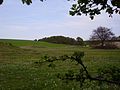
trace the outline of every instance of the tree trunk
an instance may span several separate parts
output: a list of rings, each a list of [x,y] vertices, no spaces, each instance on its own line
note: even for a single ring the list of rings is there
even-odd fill
[[[101,41],[101,47],[104,47],[104,41]]]

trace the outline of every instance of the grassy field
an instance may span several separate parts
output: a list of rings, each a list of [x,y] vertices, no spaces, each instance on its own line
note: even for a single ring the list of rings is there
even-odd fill
[[[88,67],[87,68],[91,74],[95,75],[97,71],[97,69],[102,68],[105,66],[116,66],[120,67],[120,49],[109,50],[99,49],[92,49],[88,47],[73,46],[69,45],[59,44],[55,44],[44,42],[39,42],[24,40],[11,40],[1,39],[0,42],[0,90],[80,90],[79,83],[75,81],[71,81],[67,83],[57,78],[56,75],[58,73],[64,73],[69,70],[74,70],[72,71],[77,72],[79,69],[77,65],[76,66],[74,62],[64,61],[65,62],[60,61],[52,62],[57,66],[54,68],[47,67],[49,63],[37,64],[34,62],[38,61],[42,61],[41,57],[44,55],[57,56],[63,55],[66,54],[70,55],[75,51],[84,51],[85,53],[85,55],[83,59],[84,64]],[[111,85],[109,86],[104,86],[103,85],[102,90],[119,90],[120,87]],[[101,90],[101,87],[95,83],[93,83],[90,88],[84,87],[88,89],[85,90]]]

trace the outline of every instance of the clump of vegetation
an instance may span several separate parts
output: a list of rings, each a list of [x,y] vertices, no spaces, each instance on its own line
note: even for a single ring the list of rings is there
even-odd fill
[[[116,13],[114,14],[120,14],[120,0],[76,0],[76,4],[73,4],[72,7],[70,11],[70,15],[74,16],[75,15],[81,15],[79,16],[84,15],[86,15],[87,17],[87,15],[93,20],[96,15],[99,15],[103,12],[101,11],[105,11],[109,16],[110,17],[112,17],[112,14]]]
[[[0,42],[0,46],[3,47],[15,47],[10,43],[4,42]]]
[[[43,41],[51,43],[63,44],[74,45],[84,45],[83,39],[79,37],[76,38],[76,40],[73,38],[62,36],[53,36],[49,37],[46,37],[42,39],[37,40],[39,41]]]
[[[104,46],[103,47],[98,45],[99,46],[92,46],[92,48],[99,49],[119,49],[117,48],[119,47],[114,44],[107,44]]]
[[[118,83],[120,85],[120,67],[117,67],[117,66],[111,66],[111,65],[104,66],[102,68],[98,69],[98,77],[103,79],[108,80],[108,81],[111,80],[111,82],[114,81],[113,83]],[[119,82],[119,83],[118,82]]]
[[[116,41],[112,39],[115,37],[113,33],[109,28],[103,27],[99,26],[101,27],[96,28],[98,29],[93,30],[93,34],[92,34],[90,39],[91,43],[91,46],[94,48],[107,49],[113,49],[118,48],[117,45],[114,44],[114,41]]]
[[[72,70],[68,70],[67,74],[66,72],[65,75],[61,75],[60,73],[56,74],[58,75],[56,76],[62,80],[67,80],[68,83],[70,79],[71,82],[71,80],[75,80],[80,83],[80,87],[82,87],[86,84],[83,83],[89,82],[96,81],[94,82],[99,82],[99,86],[100,85],[104,83],[106,83],[106,85],[118,85],[119,87],[120,83],[120,79],[119,81],[120,75],[120,68],[119,68],[115,66],[111,67],[107,67],[100,69],[98,69],[98,71],[97,75],[93,76],[91,75],[87,69],[87,68],[84,64],[82,60],[82,59],[84,56],[84,52],[82,52],[76,51],[78,52],[74,52],[71,56],[65,55],[59,57],[55,57],[45,56],[44,58],[45,62],[51,62],[59,60],[65,61],[66,60],[71,60],[73,63],[73,61],[78,63],[79,64],[76,64],[80,66],[79,71],[78,73],[73,72]],[[55,68],[55,65],[51,63],[47,66],[51,67],[54,66]]]

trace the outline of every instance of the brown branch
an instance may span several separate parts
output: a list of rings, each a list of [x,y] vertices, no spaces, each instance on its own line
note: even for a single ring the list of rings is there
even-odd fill
[[[100,81],[110,83],[118,85],[120,85],[120,82],[116,81],[106,80],[104,79],[91,77],[92,78],[88,78],[91,80]]]
[[[84,70],[84,71],[86,74],[84,75],[86,75],[85,79],[88,79],[92,81],[99,81],[100,83],[100,81],[113,84],[120,85],[120,81],[107,80],[103,78],[96,77],[92,77],[89,73],[86,67],[82,61],[81,58],[83,57],[79,58],[74,58],[74,60],[78,62],[79,66],[80,64]],[[61,60],[61,58],[55,58],[53,61],[53,58],[47,57],[48,60],[41,62],[36,62],[38,63],[49,62],[53,62],[59,60]],[[78,78],[76,77],[68,77],[64,78],[58,77],[63,80],[65,79],[68,80],[75,80]],[[71,57],[66,56],[68,57],[64,58],[65,59],[71,59]]]
[[[83,62],[79,63],[83,68],[86,73],[87,78],[91,80],[95,80],[95,81],[102,81],[102,82],[112,83],[112,84],[120,85],[120,81],[105,80],[107,79],[97,78],[97,77],[93,77],[91,76],[84,65]],[[82,60],[81,60],[82,61]]]

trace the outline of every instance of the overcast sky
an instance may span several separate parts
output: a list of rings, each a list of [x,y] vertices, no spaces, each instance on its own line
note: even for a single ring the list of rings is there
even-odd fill
[[[41,2],[38,0],[33,0],[33,2],[30,6],[24,5],[22,4],[21,0],[5,0],[3,4],[0,7],[0,38],[9,39],[30,39],[32,40],[50,36],[55,36],[59,35],[71,37],[75,38],[77,37],[81,37],[85,40],[88,40],[93,30],[100,26],[111,28],[112,32],[115,33],[116,37],[120,35],[120,15],[113,15],[113,18],[109,18],[108,15],[103,13],[102,15],[96,16],[94,20],[90,20],[90,18],[85,16],[71,16],[70,17],[69,12],[71,5],[72,2],[68,2],[67,0],[46,0],[45,2]]]

